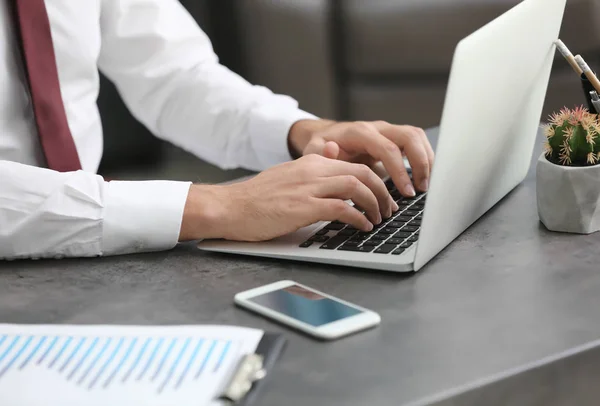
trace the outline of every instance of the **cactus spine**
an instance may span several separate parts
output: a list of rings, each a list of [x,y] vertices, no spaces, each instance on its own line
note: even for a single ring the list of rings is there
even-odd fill
[[[549,123],[543,127],[546,138],[545,149],[546,158],[551,162],[559,165],[568,166],[587,166],[599,164],[600,158],[600,123],[597,115],[590,113],[582,106],[572,110],[565,108],[549,117]]]

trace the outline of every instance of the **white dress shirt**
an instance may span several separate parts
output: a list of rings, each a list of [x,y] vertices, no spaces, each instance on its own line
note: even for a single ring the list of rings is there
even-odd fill
[[[131,112],[157,136],[169,141],[222,168],[242,167],[259,170],[290,159],[287,144],[287,133],[295,121],[315,117],[300,110],[293,99],[250,84],[218,63],[209,40],[177,0],[46,0],[56,56],[62,95],[69,124],[84,171],[61,173],[42,168],[44,164],[10,12],[5,1],[0,2],[0,258],[91,256],[169,249],[177,243],[189,183],[160,181],[134,182],[106,181],[96,173],[102,154],[103,133],[96,103],[99,90],[99,69],[115,83]]]

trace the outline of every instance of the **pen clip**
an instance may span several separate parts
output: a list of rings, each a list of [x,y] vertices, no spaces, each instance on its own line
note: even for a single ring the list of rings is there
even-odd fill
[[[263,356],[256,354],[248,354],[242,358],[229,383],[220,398],[235,404],[242,400],[250,390],[255,382],[262,379],[266,376],[266,372],[263,366],[264,359]]]

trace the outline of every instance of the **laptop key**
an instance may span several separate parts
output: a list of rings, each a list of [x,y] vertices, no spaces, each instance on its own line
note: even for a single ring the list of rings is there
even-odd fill
[[[309,239],[309,241],[316,242],[324,242],[328,240],[329,238],[328,236],[324,235],[315,235]]]
[[[408,238],[409,243],[410,242],[414,242],[418,241],[418,236],[416,235],[414,235]]]
[[[394,219],[397,222],[407,222],[411,220],[413,218],[410,216],[408,216],[403,213],[403,214],[399,216]]]
[[[335,223],[331,223],[326,226],[325,225],[325,229],[330,230],[340,230],[344,228],[345,226],[345,225],[341,223],[337,223],[333,222]]]
[[[356,232],[356,231],[349,229],[344,229],[340,231],[339,231],[337,235],[344,236],[352,236],[357,233]]]
[[[414,232],[418,230],[420,228],[417,226],[412,226],[408,225],[403,228],[402,231]]]
[[[349,238],[346,236],[335,236],[330,239],[324,244],[319,248],[324,249],[329,249],[331,250],[335,249],[347,240]]]
[[[382,253],[386,254],[389,253],[394,250],[397,246],[398,245],[392,244],[383,244],[375,250],[375,253]]]
[[[313,243],[313,241],[307,241],[303,242],[303,243],[299,245],[299,247],[304,248],[310,247]]]
[[[376,247],[370,246],[363,246],[357,247],[359,246],[352,246],[344,245],[337,249],[343,251],[362,252],[370,252]]]
[[[388,229],[389,227],[394,228],[399,228],[403,227],[406,223],[405,221],[393,221],[387,224]]]
[[[397,230],[396,228],[388,227],[387,226],[379,230],[378,234],[385,234],[389,235],[390,234],[394,234]]]
[[[411,236],[412,233],[407,231],[399,231],[398,233],[394,234],[393,238],[398,238],[403,240]]]
[[[392,255],[398,255],[402,254],[405,250],[404,248],[399,248],[395,250],[392,253]]]
[[[315,235],[324,235],[328,233],[330,231],[326,229],[322,229],[318,231]]]
[[[372,246],[374,247],[380,245],[382,241],[378,240],[368,240],[363,243],[363,246]]]
[[[420,219],[415,219],[411,221],[409,225],[420,226],[421,226],[422,220]]]
[[[405,240],[402,238],[390,238],[390,239],[386,241],[386,243],[393,244],[400,244]]]
[[[405,242],[403,243],[398,247],[403,248],[405,249],[410,247],[414,243],[410,242]]]
[[[360,242],[358,241],[353,241],[349,240],[344,243],[345,246],[356,246],[360,245]]]
[[[372,236],[371,235],[371,240],[375,240],[382,241],[388,238],[390,236],[386,234],[379,234],[379,233]]]
[[[412,211],[412,206],[410,210],[406,210],[403,214],[407,216],[416,216],[420,214],[419,211],[413,210]]]

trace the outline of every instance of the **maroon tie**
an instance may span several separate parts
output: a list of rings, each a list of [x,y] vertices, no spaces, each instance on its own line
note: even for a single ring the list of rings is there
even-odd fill
[[[81,170],[81,165],[74,141],[70,132],[61,94],[58,74],[49,20],[44,0],[15,0],[18,31],[20,35],[22,49],[37,128],[43,151],[50,169],[63,172]]]

